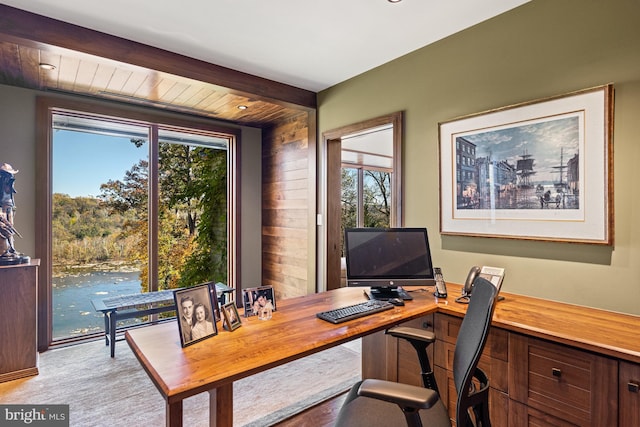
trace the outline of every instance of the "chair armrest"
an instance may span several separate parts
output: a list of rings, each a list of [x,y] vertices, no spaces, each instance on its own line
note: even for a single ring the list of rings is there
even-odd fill
[[[431,407],[438,401],[439,397],[438,393],[433,390],[406,384],[374,379],[366,379],[361,384],[358,390],[358,396],[374,398],[396,404],[402,407],[406,407],[418,409],[427,409]]]
[[[387,333],[392,336],[399,338],[403,338],[412,341],[419,341],[423,342],[432,343],[435,341],[435,334],[431,331],[429,331],[417,328],[409,327],[398,326],[387,330]]]

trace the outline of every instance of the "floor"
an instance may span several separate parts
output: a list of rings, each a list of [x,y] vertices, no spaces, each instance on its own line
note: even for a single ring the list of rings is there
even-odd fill
[[[103,340],[50,350],[40,355],[39,375],[0,384],[0,403],[15,404],[69,404],[71,426],[160,425],[164,423],[164,402],[125,342],[119,342],[116,347],[116,357],[112,359]],[[310,356],[238,381],[234,385],[234,426],[243,427],[294,426],[283,421],[293,422],[293,416],[317,405],[343,393],[360,378],[361,359],[360,341],[358,340]],[[184,425],[197,426],[207,425],[208,416],[208,393],[187,398],[184,403]],[[305,424],[310,426],[319,427],[319,424]]]

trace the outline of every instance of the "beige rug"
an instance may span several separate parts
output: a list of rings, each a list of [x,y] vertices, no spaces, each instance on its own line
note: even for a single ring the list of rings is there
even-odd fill
[[[124,341],[116,345],[116,358],[110,358],[108,349],[102,340],[48,351],[40,355],[38,376],[22,379],[0,384],[0,404],[70,404],[70,425],[83,427],[152,425],[157,426],[164,425],[165,419],[164,401]],[[236,382],[234,386],[234,426],[259,427],[270,426],[347,389],[360,378],[360,355],[359,340],[307,357]],[[184,425],[193,427],[206,426],[209,414],[207,392],[184,400]]]

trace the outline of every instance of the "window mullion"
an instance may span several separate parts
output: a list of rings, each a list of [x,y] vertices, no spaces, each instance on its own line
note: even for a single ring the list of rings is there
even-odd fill
[[[361,167],[357,169],[357,221],[358,227],[364,227],[364,171]]]
[[[149,291],[154,291],[158,290],[158,225],[159,215],[158,208],[159,204],[158,200],[159,184],[159,148],[158,125],[151,125],[149,129],[150,136],[149,151],[149,169],[148,173],[149,177],[148,182],[149,187],[148,208],[148,231],[149,235],[148,248],[148,281],[149,279],[148,287]]]

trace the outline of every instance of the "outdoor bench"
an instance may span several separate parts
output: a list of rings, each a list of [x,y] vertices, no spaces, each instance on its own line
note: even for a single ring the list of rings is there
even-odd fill
[[[106,345],[110,345],[110,353],[111,357],[115,357],[115,349],[117,321],[127,319],[162,313],[176,310],[174,298],[174,291],[179,289],[165,290],[125,295],[91,300],[92,304],[95,310],[103,313],[104,317],[105,331],[105,339]],[[216,283],[215,286],[219,304],[224,304],[228,298],[227,295],[235,290],[222,283]]]

